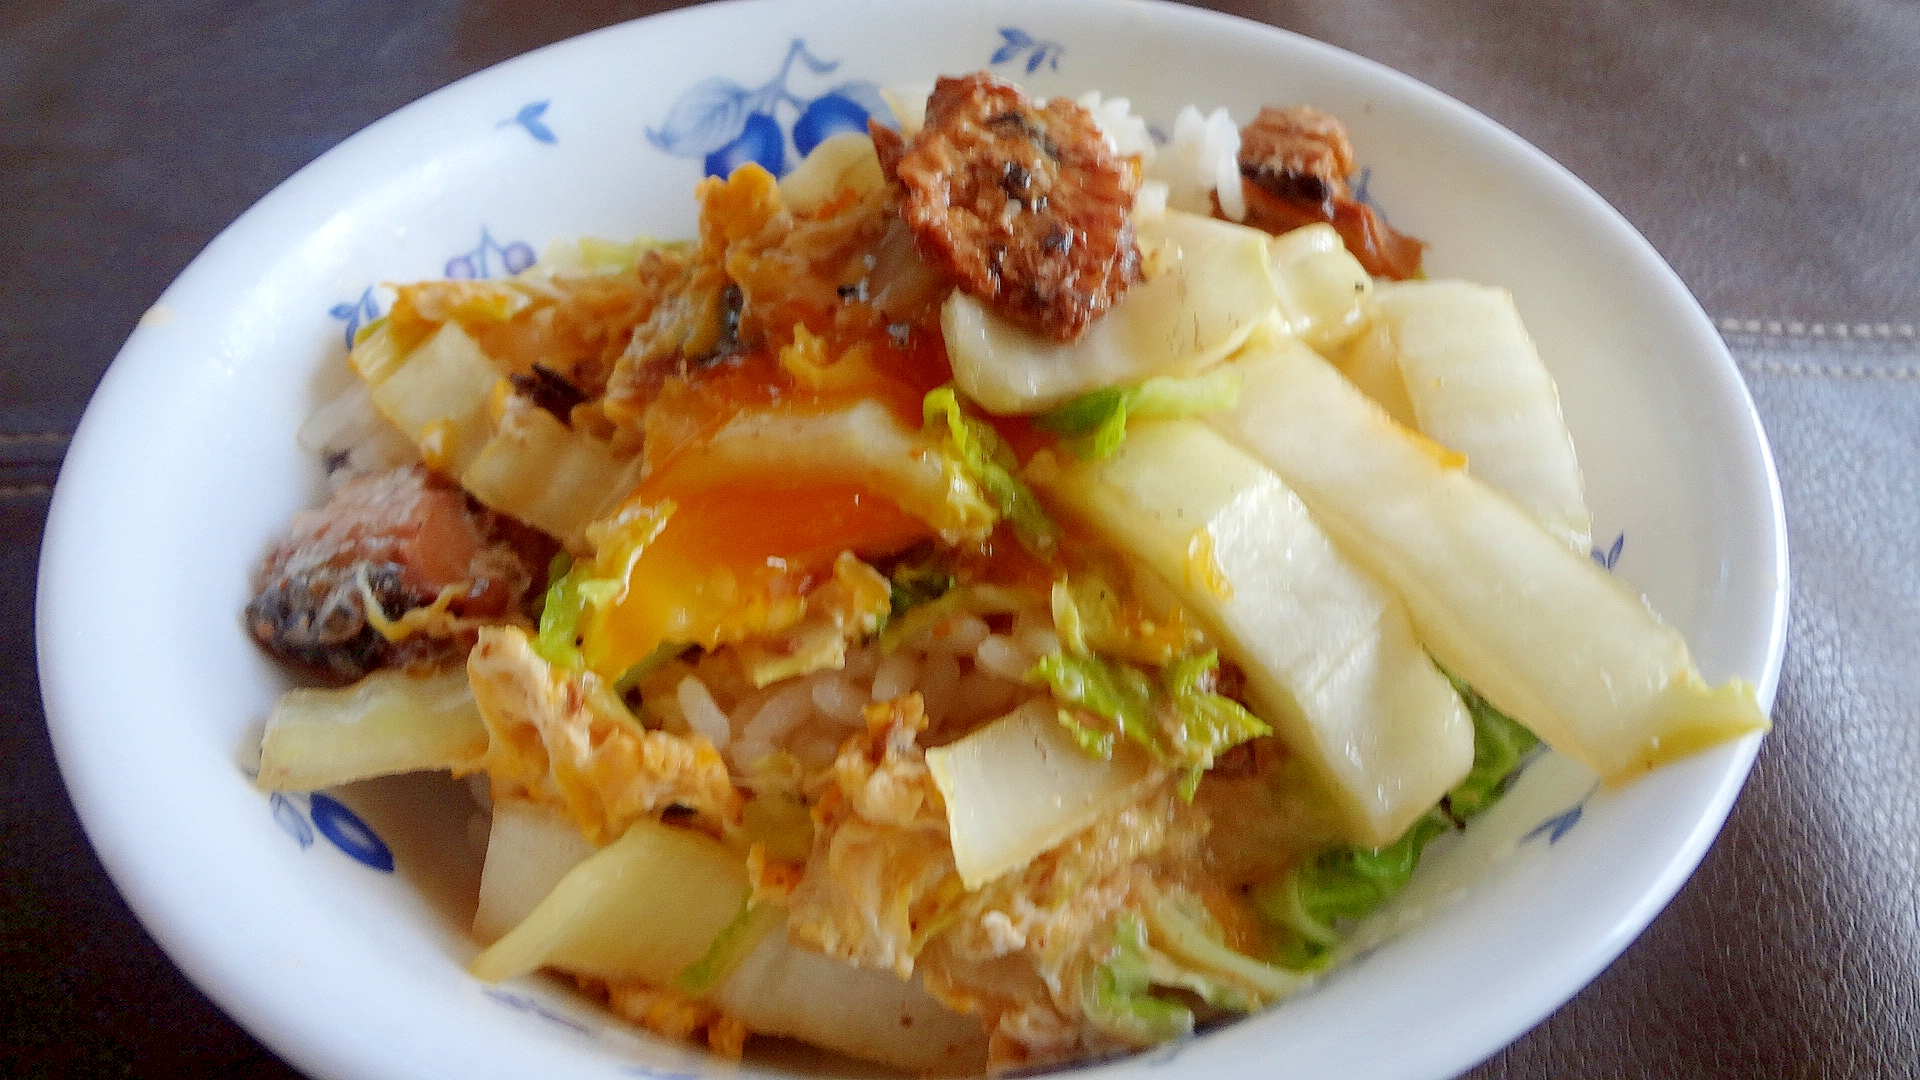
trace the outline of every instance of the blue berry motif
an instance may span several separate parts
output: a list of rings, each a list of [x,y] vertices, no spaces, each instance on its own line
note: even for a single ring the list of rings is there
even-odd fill
[[[876,84],[865,80],[843,81],[809,97],[789,89],[797,63],[814,75],[832,74],[841,62],[820,60],[807,49],[804,39],[793,39],[779,69],[766,84],[752,90],[720,75],[701,80],[680,95],[659,128],[646,131],[649,142],[670,155],[701,159],[705,175],[724,177],[743,164],[754,162],[779,177],[826,138],[844,131],[865,131],[870,118],[896,126]]]
[[[300,807],[301,795],[275,792],[269,796],[269,806],[274,822],[304,849],[313,846],[316,831],[349,857],[376,871],[391,873],[394,869],[394,859],[390,849],[364,820],[336,799],[322,792],[313,792],[304,796],[307,808],[304,815]]]
[[[801,157],[811,153],[816,145],[833,135],[849,131],[866,132],[869,110],[847,97],[836,93],[828,93],[810,102],[793,125],[792,137]]]
[[[444,267],[445,277],[457,279],[484,279],[494,276],[494,263],[496,258],[506,275],[517,274],[535,263],[535,254],[528,243],[516,241],[503,246],[492,237],[487,229],[483,226],[479,244],[473,249],[450,258]]]
[[[315,828],[344,853],[370,868],[383,872],[392,872],[394,867],[393,857],[389,848],[362,819],[337,800],[321,792],[313,792],[309,798],[309,809]]]
[[[758,163],[776,176],[785,174],[785,141],[778,122],[770,114],[756,113],[746,117],[743,130],[735,139],[705,157],[704,174],[712,176],[727,176],[736,168],[751,161]]]
[[[336,303],[329,310],[329,316],[345,322],[344,341],[350,351],[354,345],[357,333],[362,326],[380,318],[381,313],[373,294],[373,286],[368,286],[356,301]]]

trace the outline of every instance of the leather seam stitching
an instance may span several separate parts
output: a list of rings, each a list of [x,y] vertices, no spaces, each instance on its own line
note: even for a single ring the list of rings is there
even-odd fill
[[[1776,361],[1743,361],[1740,365],[1759,374],[1778,376],[1807,376],[1862,380],[1883,379],[1898,381],[1920,380],[1920,369],[1899,367],[1871,367],[1863,365],[1847,366]]]
[[[1920,341],[1920,325],[1910,322],[1849,323],[1845,322],[1826,323],[1784,319],[1762,319],[1726,317],[1716,321],[1722,332],[1774,337],[1829,339],[1843,341],[1855,340],[1870,341]]]

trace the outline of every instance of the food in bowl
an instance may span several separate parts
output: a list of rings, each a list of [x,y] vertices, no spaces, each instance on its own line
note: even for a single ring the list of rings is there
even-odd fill
[[[825,141],[785,180],[750,165],[700,184],[697,240],[564,244],[512,279],[408,284],[351,351],[359,384],[306,428],[337,486],[332,503],[299,516],[263,568],[247,622],[261,645],[337,687],[293,690],[273,710],[262,746],[260,785],[305,790],[410,769],[484,775],[493,818],[475,923],[481,979],[563,972],[635,1023],[737,1056],[750,1035],[780,1035],[919,1072],[1055,1063],[1154,1044],[1285,998],[1339,958],[1345,929],[1407,879],[1425,845],[1489,805],[1537,737],[1615,781],[1767,724],[1746,685],[1705,686],[1677,635],[1590,559],[1580,475],[1551,380],[1503,291],[1419,278],[1420,250],[1347,187],[1355,156],[1336,120],[1309,108],[1265,109],[1246,129],[1191,109],[1159,148],[1121,101],[1037,102],[991,75],[940,80],[922,113]]]

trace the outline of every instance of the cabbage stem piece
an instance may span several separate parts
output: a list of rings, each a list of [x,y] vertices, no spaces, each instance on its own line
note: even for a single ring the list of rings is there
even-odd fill
[[[1353,337],[1366,323],[1366,301],[1372,289],[1372,279],[1346,246],[1333,226],[1319,222],[1292,230],[1269,240],[1271,269],[1277,292],[1277,323],[1281,331],[1321,351],[1337,348]]]
[[[281,696],[270,713],[262,743],[262,760],[256,783],[264,791],[307,791],[374,777],[408,772],[475,767],[487,749],[488,735],[462,669],[419,678],[391,669],[382,669],[347,687],[336,689],[297,688]]]
[[[642,980],[663,986],[706,955],[715,939],[735,917],[749,892],[744,859],[705,835],[642,818],[619,839],[573,867],[527,917],[472,962],[470,971],[489,983],[518,977],[547,966],[609,980]]]
[[[977,1075],[985,1066],[987,1036],[979,1020],[952,1011],[928,995],[918,980],[902,980],[891,971],[857,967],[790,944],[783,928],[763,935],[720,986],[712,999],[756,1033],[796,1038],[841,1053],[923,1075]]]
[[[418,446],[425,461],[436,470],[458,479],[462,486],[490,508],[514,517],[558,538],[576,553],[585,550],[584,527],[612,509],[637,483],[641,460],[616,454],[608,443],[567,426],[548,412],[510,395],[501,370],[457,322],[449,319],[423,343],[404,355],[396,349],[390,325],[381,325],[355,346],[349,360],[367,383],[376,409]]]
[[[1270,318],[1277,302],[1267,235],[1258,230],[1195,215],[1171,212],[1135,223],[1148,280],[1136,285],[1077,341],[1063,346],[1002,320],[970,295],[955,290],[942,308],[942,328],[958,386],[969,398],[996,415],[1043,412],[1103,386],[1138,383],[1156,375],[1191,375],[1223,359],[1243,343],[1254,327]]]
[[[1076,463],[1047,481],[1044,490],[1169,584],[1186,605],[1215,628],[1219,645],[1246,674],[1249,702],[1311,766],[1341,813],[1347,838],[1366,847],[1388,844],[1467,773],[1473,756],[1473,726],[1456,693],[1419,646],[1400,601],[1340,553],[1280,476],[1201,422],[1189,420],[1140,425],[1110,459]]]
[[[965,888],[972,891],[1031,860],[1109,813],[1138,799],[1149,785],[1162,778],[1144,751],[1126,742],[1117,743],[1107,761],[1087,754],[1059,720],[1059,708],[1047,699],[1036,699],[953,743],[926,751],[927,766],[946,804],[955,863]]]
[[[492,944],[523,921],[574,867],[598,850],[565,815],[539,804],[519,799],[498,799],[493,806],[491,827],[481,878],[478,902],[472,926],[474,935],[481,943]]]
[[[1625,782],[1655,766],[1769,727],[1749,684],[1737,679],[1714,689],[1701,680],[1681,636],[1611,575],[1543,529],[1529,513],[1463,469],[1459,458],[1395,423],[1314,352],[1293,342],[1264,342],[1236,361],[1244,386],[1240,405],[1207,421],[1278,472],[1343,550],[1402,596],[1422,643],[1441,664],[1562,753],[1581,761],[1612,783]]]
[[[1584,555],[1590,548],[1590,522],[1572,439],[1563,418],[1556,387],[1524,327],[1510,293],[1504,289],[1456,281],[1415,281],[1383,285],[1372,296],[1373,327],[1355,346],[1348,366],[1362,368],[1390,366],[1398,370],[1413,417],[1421,433],[1468,457],[1468,471],[1532,511],[1548,529]]]
[[[573,550],[582,550],[586,527],[610,511],[638,483],[641,461],[638,455],[622,458],[606,442],[583,435],[568,427],[546,410],[516,397],[504,408],[497,427],[459,476],[462,487],[487,506],[504,512],[565,542]]]
[[[445,474],[458,476],[479,453],[493,430],[491,406],[496,384],[503,378],[476,341],[451,319],[421,345],[394,359],[390,326],[382,326],[358,345],[351,357],[357,371],[367,380],[375,406],[388,420],[419,445],[428,464]]]

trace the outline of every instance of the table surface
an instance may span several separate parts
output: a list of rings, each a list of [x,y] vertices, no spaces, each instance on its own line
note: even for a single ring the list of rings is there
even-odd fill
[[[1637,942],[1578,996],[1470,1077],[1920,1077],[1920,584],[1920,7],[1905,0],[1706,0],[1348,0],[1339,4],[1277,1],[1213,5],[1335,44],[1400,69],[1484,111],[1571,168],[1624,213],[1675,267],[1728,338],[1771,436],[1786,499],[1793,566],[1792,620],[1772,734],[1726,827],[1698,872]],[[286,176],[368,123],[428,91],[536,46],[673,5],[609,0],[552,5],[501,0],[306,3],[12,0],[0,8],[0,276],[0,867],[0,1073],[33,1076],[292,1075],[180,976],[129,913],[91,852],[59,782],[39,704],[31,647],[32,586],[50,487],[66,442],[97,379],[146,306],[218,231]]]

